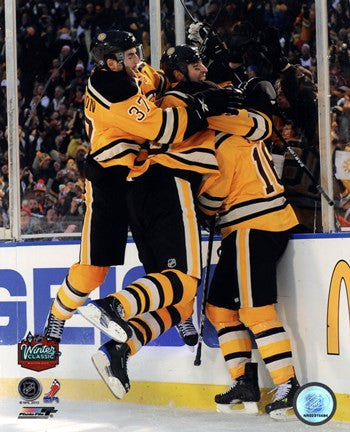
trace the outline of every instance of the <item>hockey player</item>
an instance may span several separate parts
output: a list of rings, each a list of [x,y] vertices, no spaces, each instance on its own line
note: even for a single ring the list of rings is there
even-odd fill
[[[139,47],[133,35],[127,32],[113,30],[98,35],[92,45],[91,53],[96,65],[90,76],[85,96],[85,110],[86,130],[91,143],[91,150],[86,161],[86,211],[82,233],[79,262],[72,265],[66,278],[59,290],[51,308],[45,328],[45,336],[60,341],[65,323],[86,300],[91,292],[103,283],[110,266],[123,264],[127,237],[128,219],[126,200],[127,174],[141,151],[146,145],[148,140],[156,140],[164,145],[172,141],[181,141],[195,132],[206,127],[207,123],[206,116],[221,111],[228,99],[228,93],[204,94],[192,99],[192,105],[184,109],[183,107],[165,110],[158,108],[148,99],[139,87],[135,69],[140,62],[138,51]],[[151,76],[149,72],[147,83],[150,91]],[[158,86],[162,89],[162,81],[160,77]]]
[[[142,347],[171,327],[184,321],[192,314],[194,298],[201,275],[200,242],[193,195],[194,177],[200,175],[218,174],[214,148],[213,131],[204,140],[188,142],[186,137],[183,141],[184,145],[177,149],[175,143],[169,143],[166,151],[156,143],[152,143],[149,150],[140,153],[129,175],[133,180],[130,184],[128,195],[129,221],[132,233],[147,275],[126,288],[104,299],[93,301],[87,306],[77,309],[84,317],[114,340],[103,345],[93,357],[93,364],[115,396],[121,398],[130,388],[126,367],[128,355],[134,355]],[[246,133],[253,128],[257,129],[255,122],[246,115]],[[191,105],[191,97],[183,95]],[[236,118],[236,109],[234,116],[229,116],[231,120]],[[203,91],[217,90],[209,88]]]
[[[171,87],[162,100],[162,107],[170,107],[180,103],[186,105],[187,93],[191,93],[216,86],[212,83],[205,82],[206,78],[207,68],[203,63],[197,49],[187,45],[180,45],[178,46],[169,48],[163,55],[161,61],[161,65],[169,82]],[[195,149],[199,152],[199,147],[197,143],[201,143],[201,147],[207,147],[203,150],[215,152],[214,147],[214,134],[213,130],[208,130],[195,135],[184,143],[171,145],[168,153],[157,156],[160,158],[184,158],[186,151],[191,151],[191,158]],[[209,126],[220,131],[224,130],[231,133],[248,133],[254,131],[251,128],[254,123],[253,118],[248,116],[247,111],[237,111],[234,118],[230,117],[213,117],[209,118]],[[187,320],[178,326],[178,331],[187,342],[187,345],[195,345],[198,340],[198,335],[192,321],[192,316]],[[241,102],[238,94],[236,101],[238,107]],[[240,126],[245,129],[238,131]],[[260,120],[265,124],[265,119]],[[202,162],[206,159],[202,157]],[[193,164],[193,160],[189,161]]]
[[[233,403],[244,402],[246,412],[257,412],[256,402],[260,400],[256,362],[251,364],[251,341],[248,331],[250,329],[277,389],[274,401],[266,407],[266,412],[276,417],[292,406],[294,394],[299,386],[292,366],[290,342],[282,325],[278,320],[274,305],[277,296],[276,279],[276,263],[287,245],[290,229],[298,224],[297,218],[284,196],[284,190],[275,172],[271,158],[262,140],[267,134],[248,133],[244,136],[238,133],[239,123],[235,135],[217,131],[215,135],[215,148],[221,176],[206,176],[200,188],[199,197],[200,208],[208,216],[219,214],[218,224],[223,237],[220,259],[214,274],[207,306],[207,316],[218,332],[220,346],[233,381],[232,387],[225,393],[217,395],[215,399],[220,410],[228,411]],[[179,97],[181,90],[189,93],[197,91],[205,82],[205,65],[185,47],[176,47],[168,56],[163,56],[162,66],[169,80],[173,82],[173,90],[165,94],[162,107],[177,103],[174,98]],[[209,118],[209,127],[218,128],[218,118]],[[263,120],[255,110],[248,110],[258,123]],[[199,131],[194,137],[204,133]]]

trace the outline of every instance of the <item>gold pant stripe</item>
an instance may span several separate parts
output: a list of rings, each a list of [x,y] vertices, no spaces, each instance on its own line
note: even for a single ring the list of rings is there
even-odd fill
[[[237,260],[238,280],[240,296],[241,304],[241,308],[246,307],[253,307],[252,298],[251,285],[250,272],[249,239],[250,229],[244,229],[237,231],[236,245],[237,255]]]
[[[85,179],[85,199],[86,209],[85,213],[83,226],[82,230],[80,252],[80,263],[85,264],[91,264],[90,249],[90,233],[91,229],[92,207],[93,199],[91,182]]]
[[[200,278],[201,274],[200,257],[200,242],[197,221],[194,207],[193,198],[191,187],[189,182],[179,178],[174,179],[178,190],[178,194],[181,204],[183,216],[183,223],[185,236],[186,250],[190,252],[187,255],[187,273],[193,277]]]

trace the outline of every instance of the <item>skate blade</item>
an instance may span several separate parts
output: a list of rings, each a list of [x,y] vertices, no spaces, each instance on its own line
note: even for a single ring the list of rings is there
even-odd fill
[[[88,304],[90,305],[78,307],[78,312],[88,321],[101,331],[112,339],[120,343],[125,343],[129,338],[127,334],[124,329],[115,322],[111,320],[108,320],[107,326],[104,325],[104,321],[102,319],[102,313],[100,309],[92,304]]]
[[[279,421],[295,421],[298,419],[297,418],[292,407],[289,408],[283,408],[272,411],[269,414],[272,419]]]
[[[242,415],[243,414],[258,415],[259,413],[258,409],[257,402],[236,402],[238,403],[224,404],[217,404],[216,407],[216,411],[219,412],[234,415],[238,414]]]
[[[110,363],[106,355],[103,352],[99,351],[93,355],[91,359],[97,371],[107,386],[114,396],[118,399],[122,399],[125,395],[126,391],[120,380],[117,378],[109,375],[107,371],[110,366]]]

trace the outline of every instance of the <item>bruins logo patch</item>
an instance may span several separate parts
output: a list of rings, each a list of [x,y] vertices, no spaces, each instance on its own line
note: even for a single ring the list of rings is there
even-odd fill
[[[101,42],[103,42],[106,38],[106,33],[100,33],[97,37],[97,39]]]

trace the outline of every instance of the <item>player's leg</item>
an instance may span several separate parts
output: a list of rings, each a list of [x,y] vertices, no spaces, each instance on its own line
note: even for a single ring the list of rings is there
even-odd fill
[[[218,411],[230,412],[233,405],[243,402],[244,406],[243,410],[233,412],[257,413],[257,403],[260,397],[257,374],[257,363],[251,363],[251,340],[248,330],[240,320],[237,308],[239,307],[238,278],[236,264],[236,233],[234,232],[222,241],[220,258],[215,270],[211,283],[206,311],[206,315],[217,331],[221,351],[232,380],[232,384],[228,391],[215,396]]]
[[[239,283],[241,306],[239,313],[239,319],[250,329],[253,334],[260,354],[277,389],[273,403],[266,406],[266,411],[274,416],[284,415],[287,409],[293,406],[293,397],[299,385],[296,378],[292,360],[292,352],[290,340],[282,324],[278,318],[274,305],[277,301],[276,262],[281,256],[288,242],[288,232],[279,233],[254,230],[238,230],[236,239],[239,244],[240,258],[237,263],[240,276]]]
[[[79,262],[72,265],[67,276],[62,284],[50,309],[44,332],[46,337],[60,341],[65,323],[87,299],[90,293],[103,283],[111,265],[118,265],[123,264],[127,238],[126,181],[125,182],[126,173],[123,166],[110,169],[105,169],[96,166],[95,162],[88,162],[87,176],[93,180],[85,180],[85,193],[86,209],[82,233]]]
[[[130,356],[134,355],[144,346],[180,322],[186,319],[192,314],[193,306],[193,301],[187,304],[179,304],[161,309],[157,311],[149,312],[143,314],[135,317],[128,321],[132,331],[132,335],[126,343],[117,343],[112,339],[100,347],[97,353],[92,356],[93,364],[108,387],[115,396],[120,400],[130,389],[130,383],[127,370],[127,363]]]
[[[116,332],[114,316],[129,321],[132,317],[172,305],[189,303],[195,296],[201,271],[200,238],[190,183],[182,178],[175,178],[170,170],[155,167],[132,183],[129,193],[129,211],[131,228],[138,250],[140,259],[147,272],[152,272],[137,280],[119,292],[104,299],[98,300],[83,308],[79,308],[79,312],[100,329],[117,341],[123,341]]]

